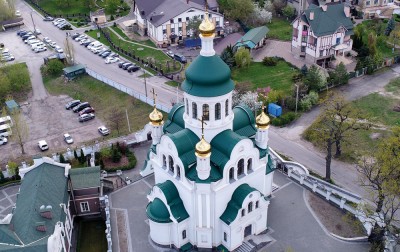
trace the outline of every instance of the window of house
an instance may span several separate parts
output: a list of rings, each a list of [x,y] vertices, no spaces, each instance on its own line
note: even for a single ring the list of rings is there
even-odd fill
[[[209,13],[208,16],[210,18],[212,18],[212,14]]]
[[[225,116],[228,116],[229,112],[229,102],[228,98],[225,102]]]
[[[169,169],[173,174],[174,170],[174,162],[172,157],[170,155],[169,158]]]
[[[178,23],[181,22],[182,22],[182,18],[178,18]]]
[[[189,17],[186,17],[186,21],[189,21]]]
[[[80,202],[81,212],[88,212],[90,211],[89,204],[88,202]]]
[[[209,121],[209,105],[207,104],[203,104],[203,116],[205,121]]]
[[[366,1],[366,6],[369,6],[370,5],[370,1]]]
[[[253,202],[250,202],[248,205],[248,213],[252,212],[253,208]]]
[[[237,175],[238,177],[244,173],[244,159],[240,159],[238,163],[238,173]]]
[[[339,44],[340,43],[340,39],[342,38],[338,37],[336,39],[336,44]]]
[[[165,154],[164,156],[163,154],[163,167],[167,167],[166,158]]]
[[[220,21],[216,21],[216,27],[219,27],[220,25]]]
[[[175,33],[175,28],[171,28],[171,33]]]
[[[374,0],[374,4],[377,5],[378,4],[378,0]]]
[[[247,170],[250,171],[252,170],[252,160],[250,157],[247,162]]]
[[[166,29],[163,29],[163,34],[166,34]]]
[[[221,119],[221,104],[219,103],[218,102],[215,106],[215,120],[217,120]]]
[[[204,15],[201,15],[200,18],[203,19],[204,17]]]
[[[241,216],[244,217],[245,215],[245,209],[242,209],[241,212]]]
[[[174,23],[174,19],[170,19],[170,22],[171,24]]]
[[[320,57],[324,56],[323,55],[324,50],[320,50]]]
[[[225,231],[223,237],[224,237],[224,241],[227,242],[227,233]]]
[[[197,119],[197,104],[193,102],[192,103],[192,118]]]
[[[180,166],[178,166],[176,167],[177,171],[177,177],[181,178],[180,177]]]
[[[229,179],[230,181],[234,179],[234,169],[232,166],[229,171]]]
[[[259,208],[259,201],[256,201],[255,206],[256,209]]]
[[[186,230],[183,230],[182,233],[182,239],[186,239]]]
[[[307,36],[302,36],[302,42],[305,42],[306,44],[307,40]]]
[[[188,99],[186,99],[186,112],[188,116],[189,114],[189,110],[188,103]]]
[[[178,31],[182,31],[182,27],[178,27]]]
[[[305,25],[303,25],[303,31],[308,31],[308,27]]]

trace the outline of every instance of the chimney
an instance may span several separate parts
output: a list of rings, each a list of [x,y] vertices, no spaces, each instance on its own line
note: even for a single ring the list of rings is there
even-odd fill
[[[310,17],[310,20],[313,20],[314,18],[314,13],[312,10],[310,13],[309,19]]]
[[[344,6],[344,12],[346,17],[350,18],[350,7],[348,6]]]
[[[321,7],[324,12],[328,11],[327,10],[327,5],[322,5]]]

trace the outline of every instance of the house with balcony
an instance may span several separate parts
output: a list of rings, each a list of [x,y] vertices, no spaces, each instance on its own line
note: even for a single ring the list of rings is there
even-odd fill
[[[312,5],[300,15],[292,22],[293,30],[291,47],[292,53],[301,57],[304,57],[307,63],[313,63],[322,66],[326,66],[333,56],[343,55],[347,52],[352,50],[353,41],[350,37],[353,33],[353,24],[351,20],[350,9],[348,5],[341,3],[326,5],[320,6]]]
[[[202,20],[205,14],[204,1],[202,0],[193,0],[189,1],[185,0],[134,0],[133,4],[134,14],[137,24],[139,33],[148,37],[159,46],[165,46],[179,43],[185,39],[193,37],[194,31],[188,27],[189,20],[196,19]],[[208,1],[208,16],[215,26],[215,35],[220,37],[223,33],[224,18],[223,15],[217,12],[218,8],[218,5],[216,1]]]

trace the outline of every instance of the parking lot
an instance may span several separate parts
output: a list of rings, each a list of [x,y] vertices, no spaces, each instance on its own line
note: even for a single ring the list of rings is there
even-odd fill
[[[94,139],[101,137],[96,128],[104,124],[98,118],[82,123],[78,122],[78,114],[65,109],[65,104],[73,98],[64,95],[56,96],[52,96],[48,94],[43,85],[40,73],[40,67],[43,63],[43,58],[55,52],[50,50],[44,52],[38,53],[33,52],[29,46],[23,43],[20,37],[16,35],[16,30],[2,33],[1,39],[6,48],[10,49],[15,57],[15,61],[6,64],[13,64],[19,62],[26,62],[30,72],[33,91],[26,102],[20,103],[24,118],[28,124],[29,132],[28,140],[24,146],[26,153],[30,156],[42,153],[41,152],[38,147],[38,140],[46,140],[49,146],[49,150],[43,152],[44,155],[65,151],[67,147],[74,148],[80,146],[84,143],[94,141]],[[0,146],[0,162],[4,165],[8,160],[17,159],[20,155],[21,151],[19,146],[15,141],[11,141],[6,145]],[[69,145],[63,141],[63,134],[68,132],[74,138],[74,144]],[[41,37],[49,35],[43,34]]]

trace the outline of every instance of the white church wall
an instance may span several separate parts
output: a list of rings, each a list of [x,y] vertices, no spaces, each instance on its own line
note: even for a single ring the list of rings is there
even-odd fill
[[[149,220],[150,228],[150,235],[152,240],[158,244],[163,245],[170,245],[170,241],[172,237],[172,227],[173,223],[157,223],[151,220]]]

